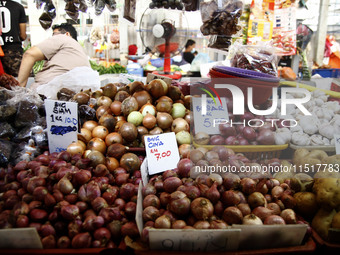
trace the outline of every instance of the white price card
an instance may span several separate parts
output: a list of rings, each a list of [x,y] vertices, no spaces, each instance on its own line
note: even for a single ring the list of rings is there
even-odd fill
[[[150,175],[166,171],[167,170],[175,169],[180,159],[176,138],[174,131],[169,133],[161,134],[159,135],[145,136],[144,140],[147,158],[148,167],[148,171]]]
[[[338,135],[334,135],[335,146],[336,150],[336,154],[340,154],[340,135],[336,134]]]
[[[219,128],[219,124],[226,123],[229,121],[228,111],[226,102],[226,98],[220,98],[221,102],[218,98],[210,98],[203,94],[202,97],[192,97],[194,120],[194,124],[195,132],[204,132],[208,134],[220,134]]]
[[[0,248],[26,249],[43,249],[42,244],[39,236],[37,232],[36,228],[15,228],[11,229],[1,229],[0,232]]]
[[[50,153],[63,151],[67,149],[68,145],[77,140],[78,128],[78,104],[73,102],[69,102],[53,100],[46,99],[45,102],[46,119],[47,123],[48,135],[49,149]]]

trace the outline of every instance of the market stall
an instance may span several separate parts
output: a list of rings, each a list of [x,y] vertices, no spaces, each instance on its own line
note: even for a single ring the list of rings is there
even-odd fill
[[[301,73],[294,73],[293,68],[279,66],[280,57],[301,54],[307,49],[297,42],[295,15],[296,7],[294,1],[251,1],[249,6],[240,0],[220,1],[143,1],[150,8],[140,13],[135,1],[95,1],[94,7],[85,1],[68,1],[65,8],[67,15],[75,21],[92,8],[99,17],[120,8],[119,21],[102,28],[95,26],[87,27],[87,44],[100,45],[90,61],[92,69],[98,72],[100,88],[85,83],[81,86],[74,83],[42,95],[32,89],[18,86],[16,78],[6,74],[0,76],[0,254],[160,254],[203,253],[212,254],[255,254],[340,252],[340,204],[339,170],[340,166],[340,93],[335,79],[328,88],[300,79],[310,76],[307,59],[302,59]],[[201,20],[199,27],[204,43],[196,42],[200,50],[207,47],[213,54],[227,56],[225,61],[210,63],[206,78],[189,79],[186,72],[170,64],[191,32],[191,27],[184,28],[186,13],[197,14]],[[140,76],[139,56],[122,52],[121,61],[112,55],[112,50],[126,48],[131,43],[156,48],[148,56],[146,67]],[[58,5],[51,1],[40,16],[40,24],[47,29],[58,15]],[[140,27],[135,41],[126,42],[128,31],[121,28],[122,18]],[[156,64],[154,54],[164,53],[164,57],[157,70],[150,67]],[[281,16],[282,26],[273,18]]]

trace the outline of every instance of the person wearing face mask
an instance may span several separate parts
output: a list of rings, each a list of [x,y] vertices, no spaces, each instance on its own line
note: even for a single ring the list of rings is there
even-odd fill
[[[195,46],[196,42],[194,40],[190,39],[186,42],[184,53],[183,51],[183,59],[187,62],[191,64],[193,60],[195,57],[195,55],[193,54],[196,50],[195,51]]]

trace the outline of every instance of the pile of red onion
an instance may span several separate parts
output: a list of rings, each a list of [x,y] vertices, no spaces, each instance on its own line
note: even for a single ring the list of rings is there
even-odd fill
[[[247,112],[241,116],[232,116],[233,124],[227,123],[219,124],[220,135],[209,135],[205,133],[201,132],[196,134],[194,138],[195,142],[200,145],[208,145],[206,144],[215,145],[274,145],[275,143],[274,137],[275,131],[275,125],[271,122],[265,121],[262,116],[254,116],[251,112]],[[245,125],[243,124],[245,121]]]
[[[139,233],[134,220],[135,216],[138,186],[141,179],[140,170],[131,171],[129,167],[124,164],[113,169],[103,164],[99,164],[93,167],[89,159],[84,159],[79,155],[71,156],[67,151],[59,153],[43,153],[30,162],[22,161],[13,166],[0,169],[0,228],[16,228],[35,227],[40,235],[44,248],[98,248],[102,247],[111,248],[117,247],[125,236],[133,238],[138,237]]]
[[[236,155],[222,146],[216,146],[213,151],[203,152],[197,149],[190,152],[190,158],[181,159],[177,169],[166,171],[160,175],[153,176],[142,190],[143,200],[143,213],[144,229],[142,233],[142,239],[147,242],[149,228],[164,229],[224,229],[233,224],[262,225],[283,224],[293,224],[300,223],[294,209],[296,202],[293,196],[294,190],[286,183],[281,183],[270,175],[259,175],[255,178],[243,177],[235,173],[213,173],[205,172],[197,173],[192,179],[195,167],[210,166],[214,164],[227,165],[231,163],[236,164],[254,164],[240,154]],[[270,160],[269,165],[274,163]]]

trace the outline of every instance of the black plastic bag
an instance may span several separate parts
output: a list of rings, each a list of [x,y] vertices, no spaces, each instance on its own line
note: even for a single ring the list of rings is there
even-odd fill
[[[77,21],[79,14],[79,10],[76,4],[75,5],[75,1],[67,1],[65,6],[65,10],[67,14],[72,20]]]
[[[96,0],[95,5],[95,15],[99,16],[101,14],[105,7],[105,1],[103,0]]]
[[[35,0],[34,2],[36,3],[36,7],[37,9],[41,9],[42,6],[45,2],[46,4],[51,0]]]
[[[116,9],[116,4],[115,0],[105,0],[105,3],[107,8],[110,12],[114,12]]]
[[[14,129],[9,123],[5,122],[0,122],[0,138],[10,138],[14,136],[15,136],[16,133]]]
[[[90,120],[94,120],[96,117],[96,110],[92,108],[88,105],[80,105],[78,108],[78,113],[80,121],[81,127],[86,121]]]
[[[18,127],[29,126],[33,124],[33,123],[37,123],[38,118],[39,116],[38,112],[38,108],[35,104],[35,103],[27,101],[22,101],[20,102],[19,103],[18,108],[15,120],[15,126]]]
[[[47,12],[43,12],[39,19],[39,22],[42,27],[46,30],[50,28],[52,24],[52,19]]]
[[[78,6],[80,12],[86,13],[86,12],[88,8],[87,4],[86,4],[85,0],[79,0],[79,8]]]
[[[217,35],[212,35],[209,40],[208,47],[213,48],[219,49],[222,50],[227,50],[231,44],[231,39],[233,38],[229,36]]]
[[[46,12],[53,20],[56,16],[56,9],[52,1],[48,1],[50,2],[47,2],[44,8],[44,12]]]
[[[12,151],[14,151],[15,144],[7,140],[1,139],[0,140],[0,166],[5,167],[7,167],[10,161],[11,155],[12,155]]]

